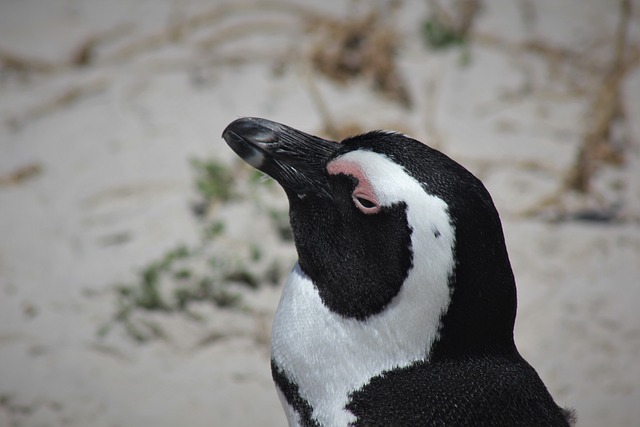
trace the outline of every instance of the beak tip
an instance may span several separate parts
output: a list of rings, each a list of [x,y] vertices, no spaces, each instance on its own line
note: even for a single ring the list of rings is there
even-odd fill
[[[328,194],[325,189],[323,165],[327,160],[341,145],[336,142],[325,140],[270,120],[251,117],[243,117],[232,122],[222,131],[222,137],[234,152],[246,162],[277,180],[285,189],[293,194],[315,193],[322,196]]]
[[[269,144],[277,142],[279,141],[277,130],[273,127],[277,124],[264,119],[249,117],[245,117],[243,118],[237,119],[228,125],[224,130],[222,134],[223,139],[228,140],[232,134],[254,144]]]

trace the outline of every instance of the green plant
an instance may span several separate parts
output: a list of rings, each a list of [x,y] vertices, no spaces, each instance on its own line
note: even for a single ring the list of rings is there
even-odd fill
[[[220,218],[216,219],[217,209],[210,210],[206,220],[204,214],[213,206],[220,207],[228,203],[252,203],[255,210],[269,214],[275,234],[283,240],[291,240],[287,212],[268,207],[274,189],[273,180],[265,178],[263,174],[241,164],[233,168],[233,175],[230,168],[214,160],[192,160],[195,187],[202,200],[196,218],[201,224],[200,242],[192,246],[179,245],[169,250],[139,270],[131,282],[116,286],[116,309],[113,318],[100,328],[99,335],[104,337],[115,325],[120,325],[130,338],[140,342],[167,337],[160,326],[148,315],[153,312],[177,313],[194,320],[201,319],[190,309],[194,303],[208,303],[217,308],[230,309],[243,309],[240,289],[244,287],[253,290],[264,284],[278,284],[282,276],[280,263],[277,259],[267,260],[261,241],[245,242],[229,253],[219,242],[227,239],[225,224]],[[248,182],[248,187],[240,185]]]
[[[205,202],[208,203],[215,201],[227,201],[231,199],[235,196],[233,175],[227,166],[214,160],[205,160],[194,159],[190,162],[196,174],[195,181],[195,185],[196,189]]]
[[[466,41],[466,34],[465,34],[446,24],[440,19],[433,15],[424,22],[422,30],[425,40],[429,47],[435,50],[443,50],[455,46],[463,45]]]

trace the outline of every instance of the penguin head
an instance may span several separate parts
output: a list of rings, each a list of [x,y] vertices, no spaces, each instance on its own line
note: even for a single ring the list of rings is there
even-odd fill
[[[281,124],[258,118],[242,118],[231,123],[223,132],[223,137],[231,148],[248,163],[271,176],[284,188],[290,202],[290,219],[301,270],[313,281],[324,304],[329,310],[343,317],[364,322],[392,308],[402,312],[419,312],[425,314],[413,318],[437,323],[437,332],[428,355],[430,359],[462,357],[470,353],[514,352],[513,334],[516,306],[515,283],[509,262],[499,217],[489,194],[480,181],[463,167],[442,153],[406,136],[394,132],[375,131],[336,142],[310,135]]]

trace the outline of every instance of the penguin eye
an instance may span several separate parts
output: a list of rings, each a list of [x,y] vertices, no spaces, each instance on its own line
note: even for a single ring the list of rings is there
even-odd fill
[[[361,197],[356,197],[356,201],[363,207],[367,209],[368,208],[374,208],[376,205],[372,201],[365,199]]]
[[[379,212],[381,208],[379,204],[375,200],[371,200],[371,199],[363,196],[363,195],[354,193],[352,197],[355,205],[359,210],[366,214],[373,214]]]
[[[331,175],[341,175],[349,179],[348,185],[353,185],[352,196],[353,203],[358,210],[365,214],[375,214],[381,210],[381,206],[370,182],[358,163],[338,158],[330,162],[327,167],[327,172]]]

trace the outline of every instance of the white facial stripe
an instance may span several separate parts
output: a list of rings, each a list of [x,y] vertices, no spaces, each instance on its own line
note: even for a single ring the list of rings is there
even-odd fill
[[[381,204],[389,206],[395,203],[408,200],[414,192],[424,193],[420,184],[407,174],[403,167],[393,162],[385,155],[369,151],[357,150],[345,154],[333,160],[328,166],[329,170],[334,169],[336,164],[355,164],[366,176]]]
[[[340,157],[334,161],[344,160],[356,163],[366,176],[381,204],[406,203],[408,224],[412,229],[413,266],[399,293],[384,311],[363,321],[344,318],[328,310],[310,279],[296,265],[285,285],[272,329],[272,358],[293,382],[299,385],[300,395],[307,400],[314,409],[313,416],[321,425],[344,426],[355,421],[355,417],[343,408],[348,402],[349,393],[362,387],[373,377],[387,370],[407,366],[419,360],[425,360],[438,333],[440,318],[450,303],[448,280],[453,270],[454,229],[449,217],[446,202],[425,192],[419,183],[400,166],[384,155],[367,151],[354,151]]]

